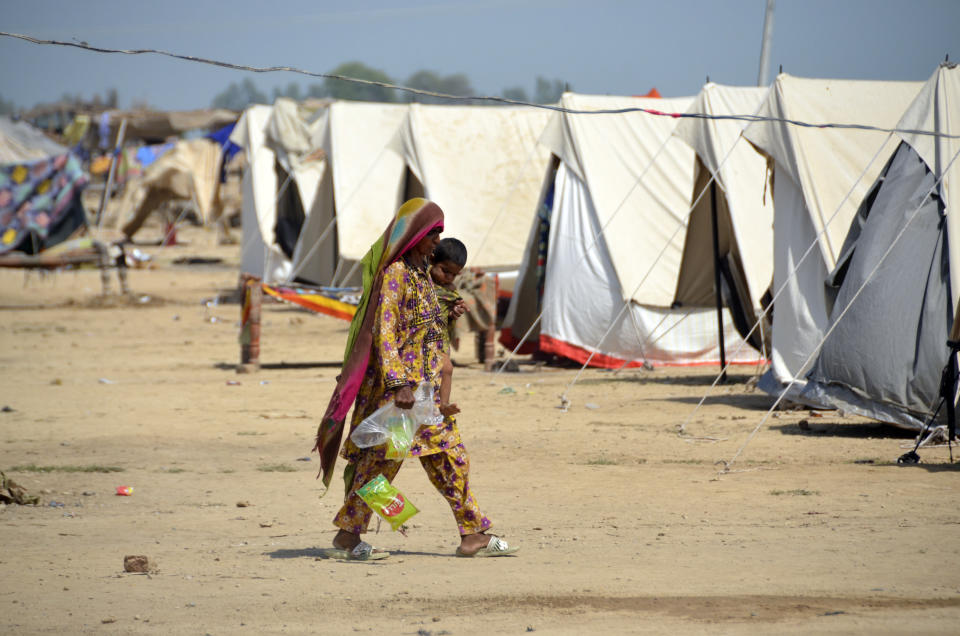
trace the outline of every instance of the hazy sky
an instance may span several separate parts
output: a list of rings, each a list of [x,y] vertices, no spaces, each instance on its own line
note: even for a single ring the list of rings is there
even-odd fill
[[[379,0],[344,2],[263,0],[164,0],[160,2],[90,0],[0,0],[0,30],[50,39],[84,41],[109,48],[154,48],[255,66],[285,65],[326,73],[344,61],[357,60],[386,72],[400,83],[416,70],[429,69],[444,74],[465,72],[479,94],[499,94],[504,87],[522,86],[532,95],[535,77],[560,78],[582,93],[641,94],[656,86],[664,96],[695,95],[706,79],[733,85],[756,85],[766,0],[578,1],[514,0]],[[960,0],[776,0],[770,77],[782,66],[784,71],[797,76],[863,79],[926,80],[948,52],[960,62]],[[296,80],[305,86],[318,80],[288,73],[251,74],[150,55],[99,54],[72,48],[38,45],[0,36],[0,97],[22,107],[76,93],[88,97],[116,86],[124,108],[135,98],[165,109],[205,108],[226,85],[250,76],[265,93]]]

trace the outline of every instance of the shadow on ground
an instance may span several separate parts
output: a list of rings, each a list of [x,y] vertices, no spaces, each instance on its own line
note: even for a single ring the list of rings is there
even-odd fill
[[[321,559],[344,560],[345,559],[333,559],[329,555],[329,548],[314,547],[310,548],[290,549],[280,549],[264,553],[272,559],[320,558]],[[449,553],[426,552],[402,550],[389,550],[391,557],[419,556],[436,557],[457,557],[453,552]],[[372,563],[379,561],[370,561]]]
[[[342,366],[342,361],[316,361],[288,362],[282,361],[271,363],[261,363],[260,368],[266,370],[283,370],[317,368],[338,368]],[[234,363],[218,362],[213,365],[215,369],[226,371],[236,372],[238,365]]]
[[[767,411],[774,402],[774,398],[762,392],[749,393],[720,394],[709,396],[704,402],[704,406],[720,404],[753,411]],[[700,403],[702,396],[672,396],[659,398],[651,398],[650,401],[668,401],[689,404],[694,406]]]
[[[919,453],[921,457],[921,464],[916,464],[897,467],[907,469],[922,469],[928,472],[934,473],[953,472],[960,472],[960,462],[955,461],[954,463],[941,463],[933,464],[923,463],[923,449],[920,449]]]
[[[864,438],[903,439],[916,439],[916,432],[883,423],[855,422],[838,422],[801,420],[800,423],[779,424],[771,425],[770,429],[785,435],[793,435],[813,437]]]
[[[692,375],[675,375],[658,371],[647,371],[639,372],[630,370],[619,373],[611,371],[597,376],[580,380],[577,384],[602,384],[614,382],[636,383],[645,384],[664,384],[682,386],[711,386],[716,378],[716,374]],[[748,383],[752,383],[756,374],[736,374],[728,373],[726,383],[717,383],[718,387],[726,388],[739,386],[746,392]]]

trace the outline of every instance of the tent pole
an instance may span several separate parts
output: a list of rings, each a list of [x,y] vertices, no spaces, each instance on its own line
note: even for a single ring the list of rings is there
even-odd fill
[[[720,257],[719,253],[718,222],[715,178],[710,184],[713,260],[715,291],[718,327],[718,337],[721,372],[720,383],[727,383],[723,321],[723,304],[721,282],[721,274],[719,264]]]
[[[95,221],[98,231],[100,227],[107,202],[110,197],[116,170],[117,159],[123,147],[127,121],[124,117],[121,121],[114,150],[112,154],[108,172],[108,176]]]
[[[757,86],[766,86],[768,82],[770,51],[772,43],[773,31],[775,0],[767,0],[766,5],[760,58],[759,63]]]

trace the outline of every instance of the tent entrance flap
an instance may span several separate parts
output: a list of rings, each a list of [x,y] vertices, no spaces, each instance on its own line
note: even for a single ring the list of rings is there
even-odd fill
[[[530,231],[510,303],[503,325],[507,333],[502,338],[501,343],[512,349],[526,336],[526,342],[532,344],[526,347],[527,351],[537,343],[539,336],[538,320],[541,314],[547,262],[551,218],[553,214],[555,187],[560,160],[556,155],[552,155],[543,183],[537,206],[537,212]]]
[[[811,370],[804,394],[855,413],[917,430],[939,398],[941,373],[950,353],[944,346],[951,323],[949,257],[943,201],[935,194],[927,196],[934,186],[934,175],[910,145],[901,144],[878,181],[875,196],[867,196],[852,224],[860,230],[850,232],[841,252],[849,256],[841,261],[842,277],[835,270],[833,279],[840,283],[830,318],[832,330]]]
[[[296,245],[292,259],[293,265],[292,275],[294,280],[308,285],[322,285],[333,284],[338,262],[338,225],[335,215],[335,202],[332,184],[332,171],[330,162],[325,162],[313,199],[313,203],[299,232]]]
[[[279,185],[276,200],[276,219],[274,230],[276,243],[288,258],[292,258],[300,232],[306,217],[303,206],[294,177],[281,166],[280,162],[276,160],[275,165],[276,178]]]
[[[405,172],[403,190],[403,201],[407,201],[414,198],[425,198],[425,189],[422,183],[408,166]]]
[[[719,256],[715,264],[720,269],[723,304],[728,307],[738,332],[745,338],[756,323],[758,314],[752,303],[744,268],[735,236],[728,202],[723,190],[710,180],[711,174],[698,158],[696,162],[696,178],[694,188],[694,201],[699,196],[699,201],[690,214],[673,307],[711,308],[716,306],[715,282],[714,275],[715,265],[713,239],[713,207],[715,204],[717,227],[717,252]],[[747,342],[757,350],[763,350],[759,330],[754,330]],[[767,324],[762,332],[767,335],[770,331]]]

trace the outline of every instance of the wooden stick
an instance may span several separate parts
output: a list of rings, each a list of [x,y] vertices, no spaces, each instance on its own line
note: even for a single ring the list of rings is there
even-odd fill
[[[493,282],[493,301],[490,324],[484,334],[484,343],[483,362],[485,371],[492,371],[494,366],[495,358],[495,351],[497,327],[497,309],[499,298],[499,274],[492,274]]]
[[[243,296],[240,339],[241,349],[240,363],[237,368],[237,373],[252,373],[258,371],[260,367],[260,337],[262,296],[263,296],[260,278],[247,274],[241,274],[241,281]]]
[[[96,218],[96,224],[98,230],[100,227],[107,200],[109,199],[112,187],[116,169],[117,157],[122,150],[127,122],[126,118],[123,118],[118,133],[116,144],[112,155],[106,184]]]

